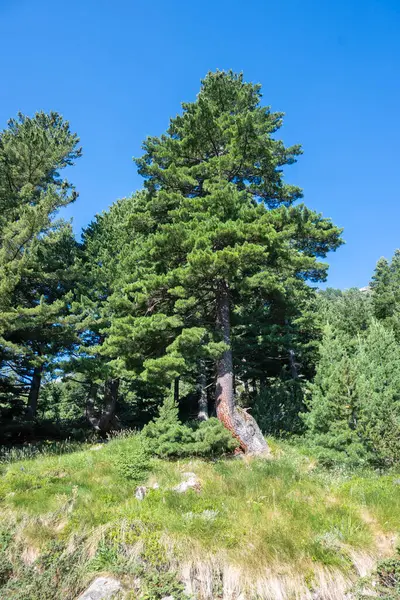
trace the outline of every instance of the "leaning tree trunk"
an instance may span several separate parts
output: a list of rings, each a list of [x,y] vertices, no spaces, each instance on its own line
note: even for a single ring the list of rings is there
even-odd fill
[[[269,454],[269,448],[254,418],[245,411],[235,405],[233,385],[233,365],[231,344],[230,321],[229,290],[227,284],[222,282],[217,297],[217,325],[221,332],[223,340],[228,347],[217,362],[216,410],[218,418],[232,433],[238,440],[243,451],[252,454]]]
[[[38,399],[40,390],[43,367],[41,364],[41,366],[35,367],[33,372],[28,398],[26,413],[28,419],[34,419],[37,413]]]

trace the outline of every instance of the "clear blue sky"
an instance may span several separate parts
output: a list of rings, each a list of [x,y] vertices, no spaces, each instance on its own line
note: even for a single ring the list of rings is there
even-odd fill
[[[194,100],[204,73],[217,68],[243,71],[247,79],[262,83],[265,103],[287,114],[281,136],[287,144],[300,142],[305,150],[297,165],[288,169],[287,180],[303,187],[307,204],[344,227],[345,246],[328,258],[331,266],[328,284],[337,287],[366,286],[377,259],[383,255],[390,257],[400,244],[399,140],[400,134],[400,0],[198,0],[71,0],[60,2],[45,0],[0,0],[0,51],[1,60],[0,127],[19,110],[29,115],[40,109],[61,112],[80,136],[85,155],[69,174],[81,195],[77,202],[65,211],[65,217],[73,216],[76,232],[116,199],[130,194],[142,185],[130,158],[141,154],[141,141],[148,135],[158,135],[166,129],[169,118],[180,110],[180,102]]]

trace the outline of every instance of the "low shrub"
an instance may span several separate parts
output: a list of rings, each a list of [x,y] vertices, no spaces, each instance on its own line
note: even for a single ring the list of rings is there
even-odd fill
[[[136,435],[127,438],[122,442],[120,441],[112,447],[113,454],[113,459],[117,472],[124,478],[139,484],[144,481],[150,468],[150,458],[148,450],[144,445],[141,436]]]
[[[376,571],[372,577],[361,579],[358,585],[357,600],[366,600],[376,598],[383,600],[400,600],[400,549],[398,549],[395,557],[381,561],[378,565]]]
[[[193,452],[200,456],[217,456],[232,452],[239,446],[239,443],[217,418],[211,418],[206,421],[203,421],[194,432],[194,437]]]
[[[159,409],[159,414],[157,418],[146,425],[142,431],[141,436],[150,452],[162,458],[176,456],[183,456],[187,454],[187,449],[194,441],[193,431],[179,421],[178,412],[178,407],[173,398],[168,397]]]
[[[177,403],[171,398],[167,398],[159,410],[159,416],[153,421],[146,425],[142,431],[141,436],[150,452],[162,458],[189,456],[195,454],[201,456],[215,456],[234,451],[238,444],[229,431],[215,417],[204,422],[190,426],[182,424],[179,420]]]

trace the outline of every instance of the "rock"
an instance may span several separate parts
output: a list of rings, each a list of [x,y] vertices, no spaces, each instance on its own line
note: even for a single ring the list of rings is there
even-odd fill
[[[97,451],[103,448],[103,445],[102,444],[98,444],[96,445],[91,447],[90,450],[93,451]]]
[[[160,600],[174,600],[174,597],[172,596],[167,596],[165,597],[164,597]]]
[[[94,580],[90,586],[77,600],[107,600],[113,598],[122,588],[121,583],[117,580],[110,577],[99,577]]]
[[[188,489],[193,489],[199,493],[201,489],[201,485],[199,480],[195,474],[190,472],[186,472],[182,474],[185,478],[185,480],[175,487],[174,486],[173,491],[180,493],[185,493]]]
[[[135,491],[135,498],[141,501],[144,499],[147,493],[147,488],[144,486],[138,486]]]

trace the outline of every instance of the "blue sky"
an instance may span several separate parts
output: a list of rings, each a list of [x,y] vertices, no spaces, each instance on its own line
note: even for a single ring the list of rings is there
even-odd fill
[[[180,111],[180,102],[194,100],[204,73],[217,68],[243,71],[247,79],[262,83],[265,103],[287,114],[281,136],[286,144],[302,143],[305,154],[287,172],[287,180],[304,188],[305,202],[344,228],[345,246],[328,258],[331,267],[328,284],[337,287],[366,286],[378,257],[391,256],[400,243],[400,209],[398,141],[400,137],[400,0],[230,0],[165,0],[141,1],[129,0],[69,0],[65,3],[46,0],[0,0],[0,54],[1,58],[0,127],[19,110],[29,115],[40,109],[61,112],[81,138],[85,155],[69,174],[81,196],[62,216],[73,217],[76,232],[114,201],[142,187],[131,158],[140,155],[142,140],[148,135],[158,135],[166,129],[169,118]]]

